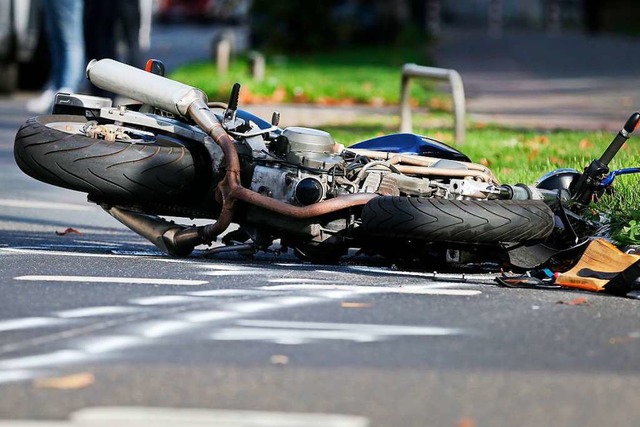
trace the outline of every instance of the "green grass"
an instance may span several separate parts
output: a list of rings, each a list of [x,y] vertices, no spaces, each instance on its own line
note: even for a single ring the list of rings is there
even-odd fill
[[[421,64],[429,63],[422,49],[409,47],[399,48],[372,47],[346,50],[323,54],[311,54],[303,56],[267,56],[266,61],[266,72],[264,81],[255,81],[250,77],[248,57],[239,57],[234,60],[227,75],[217,75],[215,63],[209,62],[194,63],[184,66],[171,73],[171,78],[199,88],[206,92],[211,100],[227,101],[233,83],[238,82],[242,85],[241,98],[244,104],[255,102],[289,102],[330,104],[369,104],[374,105],[397,104],[399,99],[401,68],[404,63],[413,62]],[[426,84],[413,84],[411,95],[415,102],[426,103],[434,94]]]

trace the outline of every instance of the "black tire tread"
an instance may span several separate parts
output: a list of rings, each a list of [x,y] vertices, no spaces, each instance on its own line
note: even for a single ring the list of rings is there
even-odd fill
[[[139,144],[92,139],[80,134],[71,134],[50,128],[46,125],[53,122],[85,122],[85,118],[77,116],[39,116],[28,120],[17,132],[14,147],[14,156],[19,167],[27,174],[41,181],[58,186],[87,193],[100,199],[125,203],[159,203],[200,202],[208,190],[210,183],[210,172],[201,166],[209,159],[202,160],[202,153],[195,154],[189,147]]]
[[[544,202],[535,200],[454,200],[412,197],[378,197],[365,204],[362,215],[362,227],[366,232],[380,236],[385,236],[435,241],[479,243],[516,242],[543,239],[553,231],[554,214]]]

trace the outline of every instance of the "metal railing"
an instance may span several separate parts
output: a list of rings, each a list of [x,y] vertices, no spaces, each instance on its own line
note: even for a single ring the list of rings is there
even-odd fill
[[[460,144],[464,144],[465,138],[465,100],[464,87],[460,75],[456,70],[422,66],[415,64],[405,64],[402,69],[401,102],[401,120],[400,131],[412,133],[412,121],[409,92],[410,82],[412,78],[429,78],[449,81],[451,89],[453,101],[455,143]]]

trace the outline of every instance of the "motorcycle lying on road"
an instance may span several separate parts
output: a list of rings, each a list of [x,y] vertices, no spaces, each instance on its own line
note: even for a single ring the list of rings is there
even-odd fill
[[[640,113],[633,114],[602,156],[581,172],[563,168],[545,175],[536,185],[502,185],[487,167],[472,162],[465,154],[434,139],[413,134],[393,134],[370,139],[345,148],[324,131],[301,127],[278,128],[279,115],[275,112],[270,123],[238,107],[239,85],[234,86],[228,104],[209,102],[203,91],[163,77],[161,63],[150,61],[145,71],[108,59],[90,62],[86,77],[97,87],[140,102],[135,104],[112,106],[111,99],[58,93],[52,115],[33,117],[16,133],[14,154],[18,165],[28,175],[49,184],[87,193],[89,201],[98,204],[109,214],[172,256],[187,256],[199,245],[209,245],[220,237],[223,244],[208,252],[270,250],[279,240],[280,250],[292,249],[300,258],[320,263],[336,263],[350,248],[396,260],[417,260],[425,266],[489,261],[524,268],[540,265],[558,253],[578,245],[594,228],[582,214],[592,199],[609,187],[616,175],[638,170],[609,171],[608,165],[640,121]],[[216,220],[210,224],[190,227],[166,220],[165,216]],[[232,223],[239,225],[234,231],[227,231]]]

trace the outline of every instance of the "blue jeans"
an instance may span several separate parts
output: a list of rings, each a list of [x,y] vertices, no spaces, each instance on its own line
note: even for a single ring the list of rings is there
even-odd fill
[[[52,68],[49,86],[56,90],[63,88],[73,91],[77,90],[84,75],[85,69],[85,58],[83,28],[83,10],[84,4],[83,0],[43,0],[45,27],[47,32],[52,62]]]

